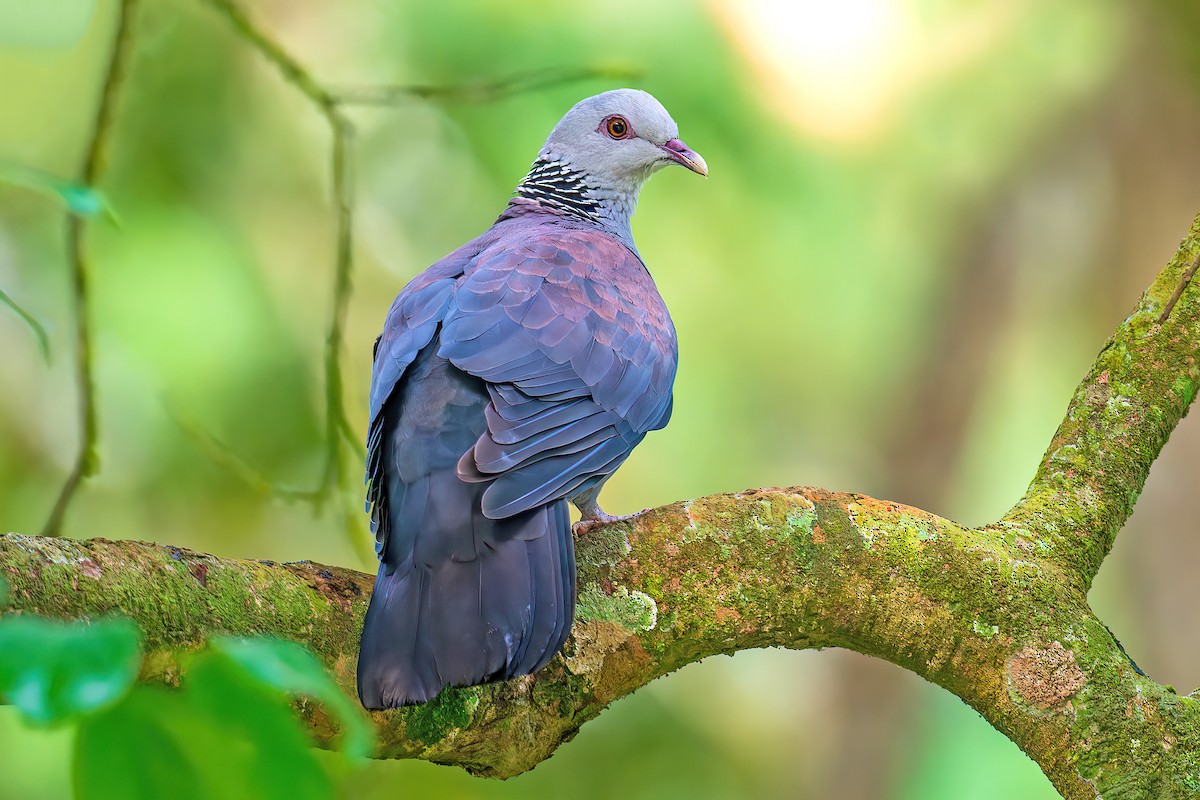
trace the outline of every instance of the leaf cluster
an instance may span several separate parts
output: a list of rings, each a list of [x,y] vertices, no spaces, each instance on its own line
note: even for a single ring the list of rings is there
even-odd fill
[[[273,639],[214,638],[205,649],[187,658],[186,675],[176,688],[137,682],[143,652],[137,627],[123,616],[66,623],[25,615],[12,615],[0,620],[0,699],[14,706],[26,723],[38,726],[75,725],[72,780],[77,800],[238,797],[298,800],[330,797],[333,786],[290,702],[294,695],[318,701],[342,724],[341,758],[349,763],[369,757],[373,744],[369,723],[338,688],[312,653],[296,643]]]

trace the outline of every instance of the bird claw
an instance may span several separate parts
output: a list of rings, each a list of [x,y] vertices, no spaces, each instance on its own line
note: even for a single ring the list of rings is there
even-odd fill
[[[610,515],[595,507],[585,516],[572,526],[572,532],[577,537],[583,537],[600,525],[631,520],[648,510],[643,508],[641,511],[625,515]]]

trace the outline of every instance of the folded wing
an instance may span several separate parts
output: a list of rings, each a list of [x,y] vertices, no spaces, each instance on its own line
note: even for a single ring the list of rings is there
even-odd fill
[[[486,408],[487,430],[459,462],[459,475],[467,481],[491,481],[483,496],[483,513],[498,520],[593,487],[614,471],[648,431],[664,426],[669,418],[676,359],[675,333],[658,292],[638,257],[618,242],[597,232],[558,230],[553,237],[531,235],[522,241],[482,253],[474,269],[462,279],[446,311],[438,354],[487,383],[491,404]]]

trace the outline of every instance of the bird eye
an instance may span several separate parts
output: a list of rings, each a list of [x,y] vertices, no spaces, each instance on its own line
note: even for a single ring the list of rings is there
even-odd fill
[[[608,118],[605,122],[605,129],[608,135],[614,139],[621,139],[629,136],[630,128],[628,123],[622,116],[616,115]]]

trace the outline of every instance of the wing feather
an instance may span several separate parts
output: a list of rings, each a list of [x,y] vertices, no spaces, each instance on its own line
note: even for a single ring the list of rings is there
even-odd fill
[[[457,367],[488,382],[491,404],[486,413],[488,430],[459,462],[460,477],[474,481],[493,479],[483,498],[484,514],[497,518],[519,513],[552,500],[611,473],[669,408],[677,357],[674,331],[658,293],[638,257],[614,239],[595,231],[538,229],[519,242],[497,241],[496,252],[483,254],[474,270],[465,275],[445,317],[438,352]]]
[[[459,459],[459,477],[470,482],[490,482],[483,499],[483,513],[494,519],[515,515],[600,482],[621,464],[648,430],[664,426],[671,413],[671,391],[677,360],[675,332],[660,296],[639,258],[617,240],[597,230],[569,225],[557,217],[502,220],[489,233],[430,268],[402,291],[393,306],[377,346],[372,379],[367,463],[368,501],[378,551],[382,553],[388,536],[387,501],[381,465],[381,410],[422,348],[434,342],[440,356],[487,383],[491,404],[485,409],[487,430]]]

